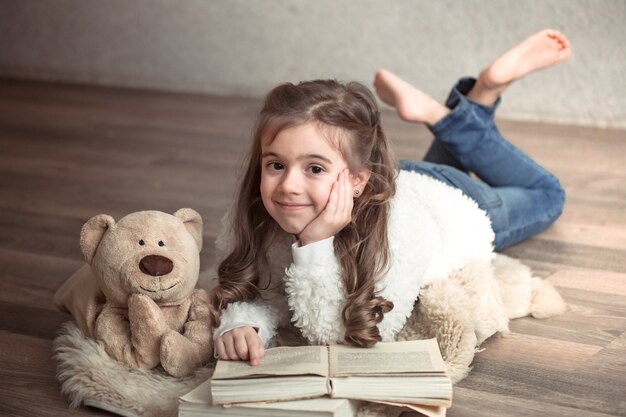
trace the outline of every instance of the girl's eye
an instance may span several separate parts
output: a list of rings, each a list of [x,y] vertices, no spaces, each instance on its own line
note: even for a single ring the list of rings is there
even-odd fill
[[[285,167],[280,163],[276,162],[271,162],[267,164],[267,167],[271,170],[281,170]]]
[[[310,172],[314,174],[320,174],[324,172],[324,168],[320,166],[314,165],[309,167]]]

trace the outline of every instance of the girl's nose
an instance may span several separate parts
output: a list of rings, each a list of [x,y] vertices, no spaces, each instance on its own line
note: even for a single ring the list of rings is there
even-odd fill
[[[301,192],[302,188],[302,178],[295,169],[290,171],[286,171],[284,175],[280,184],[281,190],[286,193],[297,193]]]

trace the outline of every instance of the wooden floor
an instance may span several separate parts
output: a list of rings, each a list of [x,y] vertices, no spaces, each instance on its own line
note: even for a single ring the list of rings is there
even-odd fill
[[[206,269],[213,259],[213,244],[220,216],[231,198],[259,100],[223,98],[0,80],[0,334],[0,416],[109,415],[93,409],[68,410],[55,375],[52,342],[61,324],[71,318],[55,310],[51,297],[60,284],[83,263],[78,242],[81,225],[94,214],[107,213],[117,218],[136,210],[155,209],[172,212],[181,207],[192,207],[201,213],[205,221],[203,265]],[[511,322],[512,335],[487,341],[482,352],[477,354],[472,374],[456,387],[450,416],[587,416],[626,415],[626,131],[508,122],[499,122],[504,135],[561,178],[568,196],[564,214],[555,226],[538,236],[505,252],[530,264],[539,275],[555,283],[571,308],[564,316],[542,321],[526,318]],[[385,123],[399,158],[420,159],[430,139],[427,129],[400,122],[392,113],[385,113]]]

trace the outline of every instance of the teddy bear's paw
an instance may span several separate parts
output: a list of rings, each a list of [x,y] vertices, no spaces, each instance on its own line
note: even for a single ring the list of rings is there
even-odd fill
[[[129,314],[134,314],[137,318],[143,317],[148,318],[162,316],[162,313],[159,306],[148,296],[144,294],[140,294],[134,293],[129,296],[128,302]]]
[[[190,375],[196,369],[202,366],[201,356],[197,346],[184,336],[175,331],[170,331],[163,336],[161,343],[161,364],[167,373],[175,377],[184,377]]]

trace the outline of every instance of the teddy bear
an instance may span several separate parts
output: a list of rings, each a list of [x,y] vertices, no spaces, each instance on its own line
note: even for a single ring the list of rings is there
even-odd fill
[[[85,334],[102,343],[108,355],[120,362],[134,368],[151,369],[159,365],[172,377],[186,377],[212,358],[211,306],[206,291],[196,288],[200,265],[199,254],[202,248],[202,218],[196,211],[184,207],[173,214],[156,211],[142,211],[129,214],[116,222],[110,215],[102,214],[92,217],[81,227],[80,246],[87,264],[65,282],[55,295],[55,302],[64,311],[71,313],[78,325]]]

